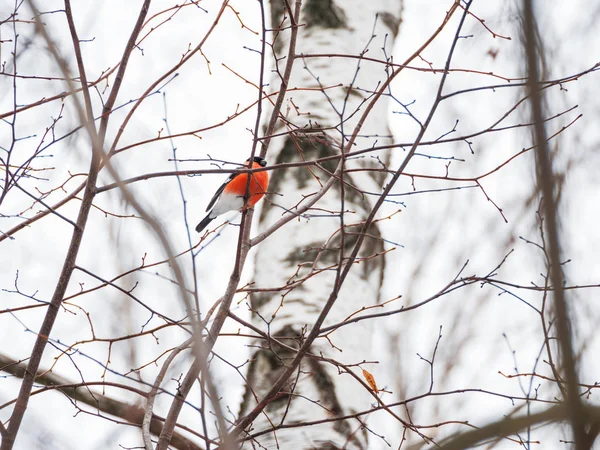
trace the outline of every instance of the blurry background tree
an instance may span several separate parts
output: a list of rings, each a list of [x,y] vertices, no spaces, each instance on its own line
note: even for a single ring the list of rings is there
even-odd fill
[[[598,145],[597,42],[592,24],[600,9],[581,1],[536,10],[528,0],[516,2],[374,0],[370,2],[329,0],[213,1],[70,2],[29,0],[0,4],[0,334],[0,432],[3,450],[14,448],[320,448],[467,448],[484,443],[489,447],[592,448],[600,426],[600,411],[594,402],[598,314],[593,302],[598,280],[596,217]],[[216,186],[252,154],[268,159],[271,184],[261,207],[214,221],[200,237],[192,231]]]

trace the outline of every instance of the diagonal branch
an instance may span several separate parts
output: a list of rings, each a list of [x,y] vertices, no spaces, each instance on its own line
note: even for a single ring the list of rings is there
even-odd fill
[[[214,346],[225,321],[228,315],[232,300],[240,281],[243,267],[251,245],[249,236],[253,213],[253,210],[245,210],[242,215],[235,262],[234,267],[217,313],[205,341],[197,345],[196,359],[188,371],[179,389],[179,395],[173,401],[166,420],[165,427],[159,438],[157,450],[162,450],[167,448],[169,441],[169,432],[173,429],[182,407],[185,399],[189,393],[201,371],[206,370],[206,358]],[[271,117],[271,133],[280,110],[287,88],[287,82],[285,77]],[[223,440],[223,448],[227,450],[234,448],[232,441],[233,436],[228,433],[226,428],[220,424],[220,430]],[[298,26],[292,28],[292,38],[290,44],[290,55],[294,55]],[[294,58],[289,58],[286,68],[287,80],[289,79]],[[296,4],[295,17],[299,18],[301,1],[297,0]],[[268,141],[263,143],[260,155],[264,157],[268,146]],[[262,84],[263,73],[262,68],[261,64],[261,85],[259,91],[259,97],[263,97]],[[217,395],[211,395],[217,408],[219,407]],[[259,101],[257,124],[260,117],[261,110]],[[259,141],[255,135],[254,146]],[[252,156],[256,148],[252,148]],[[263,60],[264,58],[264,44],[263,46]],[[262,12],[264,21],[264,9]]]
[[[122,419],[132,424],[142,425],[144,418],[144,409],[92,391],[83,383],[76,383],[52,372],[47,370],[39,369],[36,378],[36,383],[51,387],[55,387],[71,399],[82,403],[102,412]],[[0,354],[0,370],[21,378],[26,374],[27,367],[24,363],[14,360],[6,355]],[[179,433],[174,433],[171,443],[172,448],[190,450],[200,450],[200,447]],[[163,426],[162,421],[154,414],[149,422],[149,431],[158,437]]]
[[[70,2],[66,0],[65,5],[68,20],[79,69],[79,76],[82,85],[86,108],[84,113],[79,102],[74,102],[79,114],[79,118],[86,128],[92,145],[92,152],[88,178],[86,182],[81,206],[61,273],[34,345],[15,405],[6,431],[3,435],[1,450],[11,450],[13,446],[27,408],[32,389],[47,342],[57,317],[61,303],[63,299],[74,269],[88,218],[96,192],[96,183],[100,167],[103,143],[99,138],[94,125],[94,117],[79,43],[70,9]],[[53,57],[62,70],[69,85],[73,84],[70,80],[68,65],[61,57],[55,43],[48,34],[40,19],[40,14],[34,0],[29,0],[29,4],[35,15],[35,21],[36,31],[44,38]],[[145,7],[140,11],[140,15],[144,17],[150,0],[146,0]],[[139,34],[141,27],[133,29],[133,36]],[[119,86],[113,86],[113,91],[118,91]]]

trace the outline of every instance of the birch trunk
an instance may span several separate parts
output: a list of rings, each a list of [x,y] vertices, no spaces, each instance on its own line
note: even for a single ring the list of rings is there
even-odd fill
[[[297,348],[304,334],[310,329],[333,288],[340,259],[349,254],[357,238],[357,233],[382,187],[386,175],[375,171],[347,172],[359,168],[382,168],[389,156],[384,151],[345,160],[344,186],[338,181],[331,190],[302,217],[287,224],[259,245],[256,256],[255,288],[269,290],[252,295],[253,325]],[[371,95],[386,78],[386,64],[344,57],[309,57],[296,59],[282,112],[287,120],[280,120],[268,150],[267,159],[271,165],[310,160],[339,154],[351,135]],[[373,400],[368,391],[340,366],[306,357],[277,399],[269,404],[247,433],[268,432],[246,442],[245,448],[258,447],[292,449],[368,448],[368,436],[361,419],[334,420],[317,425],[277,429],[281,425],[298,424],[348,415],[369,409]],[[302,8],[296,55],[329,54],[358,56],[367,51],[369,57],[384,61],[389,58],[400,21],[401,0],[304,0]],[[383,244],[375,223],[359,254],[359,263],[353,267],[325,324],[339,323],[363,307],[378,304],[384,269]],[[260,217],[260,228],[265,229],[320,188],[334,171],[339,160],[322,163],[322,168],[289,168],[273,172],[269,192]],[[255,406],[293,357],[294,351],[257,340],[247,378],[248,382],[240,412],[241,417]],[[371,324],[365,321],[339,329],[314,343],[310,352],[350,365],[371,359]],[[383,98],[372,111],[361,130],[353,151],[391,143],[387,122],[388,102]],[[279,60],[279,68],[269,86],[274,91],[279,88],[288,45],[288,29],[281,32],[274,46]],[[289,27],[289,19],[284,19],[284,0],[271,0],[273,29]],[[363,378],[357,365],[350,369]]]

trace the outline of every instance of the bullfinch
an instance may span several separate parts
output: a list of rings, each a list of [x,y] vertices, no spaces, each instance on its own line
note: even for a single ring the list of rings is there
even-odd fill
[[[233,210],[241,211],[244,207],[244,197],[247,197],[246,208],[251,208],[263,197],[266,192],[269,181],[269,174],[265,171],[253,173],[245,173],[231,174],[227,180],[220,186],[210,201],[206,210],[208,213],[204,219],[199,223],[195,229],[197,232],[201,232],[211,221],[220,215]],[[267,166],[266,160],[260,157],[254,157],[252,163],[251,168],[259,168]],[[250,159],[247,159],[246,164],[250,164]],[[248,177],[250,177],[250,181],[248,184]]]

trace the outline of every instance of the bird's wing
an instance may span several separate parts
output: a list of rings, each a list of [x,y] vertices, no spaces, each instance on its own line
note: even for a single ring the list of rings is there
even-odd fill
[[[213,207],[225,188],[228,183],[234,178],[235,174],[231,174],[228,178],[218,189],[210,201],[206,209],[207,213]]]

